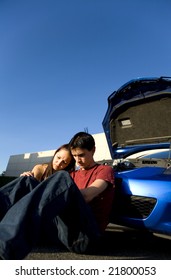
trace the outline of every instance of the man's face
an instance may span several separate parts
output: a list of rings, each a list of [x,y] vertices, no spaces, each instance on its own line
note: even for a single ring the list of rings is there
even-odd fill
[[[82,169],[87,169],[92,168],[90,167],[94,166],[94,162],[95,164],[93,157],[95,150],[95,148],[94,148],[90,151],[86,149],[75,148],[77,149],[72,149],[71,152],[76,162],[76,165],[80,167]]]

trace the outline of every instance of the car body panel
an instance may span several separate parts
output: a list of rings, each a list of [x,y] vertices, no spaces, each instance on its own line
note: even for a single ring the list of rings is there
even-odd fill
[[[145,228],[152,231],[166,234],[171,234],[171,215],[170,217],[171,209],[171,174],[165,174],[165,168],[153,167],[144,167],[133,170],[120,172],[116,173],[116,182],[118,179],[122,179],[121,189],[116,185],[116,197],[113,212],[113,221],[120,224],[138,228]],[[139,205],[135,205],[131,204],[132,209],[130,213],[129,197],[136,197],[136,201]],[[144,214],[147,210],[143,208],[146,207],[151,208],[152,209],[148,211],[148,215]],[[154,200],[153,205],[143,205],[151,202],[152,198]],[[128,199],[124,199],[126,196]],[[124,205],[126,201],[127,205]]]

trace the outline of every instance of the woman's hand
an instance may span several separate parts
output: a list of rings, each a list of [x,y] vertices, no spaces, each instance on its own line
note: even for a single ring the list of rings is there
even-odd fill
[[[20,174],[20,178],[22,176],[29,176],[34,177],[34,173],[30,171],[25,171],[27,172],[22,172],[24,173]]]

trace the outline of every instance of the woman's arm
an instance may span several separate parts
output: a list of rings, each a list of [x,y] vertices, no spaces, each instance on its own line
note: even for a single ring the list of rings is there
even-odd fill
[[[40,181],[43,174],[45,170],[45,167],[43,165],[39,164],[40,165],[35,165],[32,170],[33,171],[26,171],[19,175],[22,176],[31,176],[38,180],[39,181]]]

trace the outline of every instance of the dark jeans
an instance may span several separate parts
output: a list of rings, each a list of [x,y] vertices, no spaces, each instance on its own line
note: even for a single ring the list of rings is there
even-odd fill
[[[0,209],[3,217],[0,223],[0,256],[4,259],[22,259],[29,253],[33,246],[37,244],[39,239],[43,238],[47,238],[54,242],[59,241],[61,242],[70,250],[78,253],[85,252],[90,242],[97,239],[100,236],[96,222],[90,208],[85,202],[79,190],[68,173],[64,171],[58,171],[47,179],[40,183],[32,177],[21,177],[11,182],[2,188],[0,190]]]

